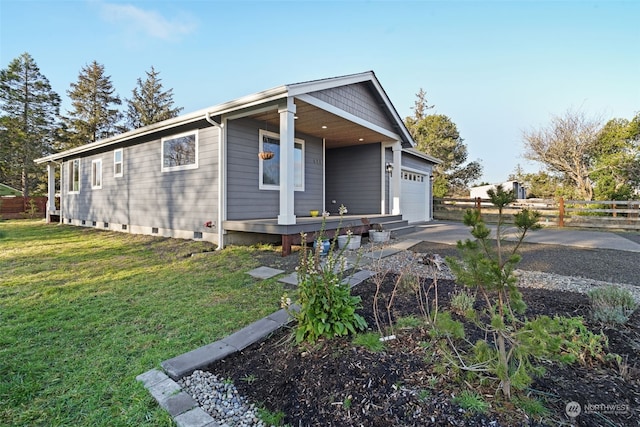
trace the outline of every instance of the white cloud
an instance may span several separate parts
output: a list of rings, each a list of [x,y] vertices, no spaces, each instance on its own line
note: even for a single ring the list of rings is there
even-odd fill
[[[119,24],[125,27],[128,32],[133,32],[142,33],[154,38],[168,41],[180,39],[181,37],[194,31],[197,25],[196,20],[189,16],[166,18],[156,11],[152,10],[147,10],[128,4],[105,3],[101,2],[99,4],[103,18],[109,22],[115,24]]]

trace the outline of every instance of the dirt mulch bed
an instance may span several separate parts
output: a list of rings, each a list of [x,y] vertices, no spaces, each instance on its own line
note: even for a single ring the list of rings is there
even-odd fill
[[[598,324],[587,324],[592,331],[605,333],[609,339],[609,351],[621,355],[626,362],[627,372],[621,373],[618,366],[611,362],[596,362],[592,367],[547,365],[545,375],[535,381],[527,394],[543,401],[550,414],[543,417],[529,418],[512,404],[501,399],[494,389],[478,389],[492,405],[486,414],[465,411],[452,402],[452,398],[469,387],[436,372],[435,351],[426,344],[431,340],[426,329],[395,330],[398,339],[390,341],[384,351],[375,353],[353,345],[350,338],[323,341],[310,348],[295,347],[290,342],[291,330],[279,331],[268,339],[209,367],[213,372],[232,379],[242,394],[272,411],[283,411],[286,417],[285,422],[295,426],[465,426],[532,425],[627,426],[640,425],[640,311],[636,311],[627,325],[617,328],[605,328]],[[521,289],[528,306],[527,316],[546,315],[583,316],[588,319],[589,306],[587,298],[583,294],[536,289]],[[375,320],[372,309],[375,286],[370,280],[354,288],[353,293],[362,296],[362,314],[370,326],[375,329]],[[393,312],[395,319],[412,314],[419,315],[418,305],[411,291],[397,297]],[[453,281],[439,281],[440,310],[446,309],[451,295],[458,287]],[[564,410],[569,402],[579,402],[583,411],[572,421]],[[387,295],[391,290],[394,281],[390,278],[383,284]]]

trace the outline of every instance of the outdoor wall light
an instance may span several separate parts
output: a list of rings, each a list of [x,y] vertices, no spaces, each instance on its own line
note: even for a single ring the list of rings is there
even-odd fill
[[[434,180],[434,176],[432,175],[429,176],[430,181],[433,181]]]
[[[393,169],[393,164],[391,163],[386,163],[385,168],[386,172],[390,174],[392,173]]]

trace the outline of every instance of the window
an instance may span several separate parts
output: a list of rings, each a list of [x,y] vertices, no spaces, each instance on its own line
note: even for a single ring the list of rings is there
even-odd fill
[[[102,189],[102,159],[97,159],[92,161],[92,168],[91,177],[92,189]]]
[[[192,132],[161,139],[162,153],[162,172],[169,171],[187,169],[193,169],[198,167],[198,143],[197,132]]]
[[[69,165],[68,176],[69,180],[68,191],[74,193],[80,192],[80,159],[75,159],[71,161],[70,160]]]
[[[118,149],[114,151],[114,177],[122,177],[123,175],[123,151],[122,149]]]
[[[259,152],[269,151],[274,153],[273,157],[267,160],[259,159],[259,170],[260,180],[259,189],[275,190],[279,189],[280,181],[280,138],[278,134],[271,132],[260,130]],[[297,191],[304,191],[304,141],[297,138],[294,141],[294,189]]]

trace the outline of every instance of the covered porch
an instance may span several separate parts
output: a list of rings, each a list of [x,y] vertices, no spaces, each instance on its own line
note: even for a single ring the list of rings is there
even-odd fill
[[[355,234],[367,234],[373,224],[380,224],[387,230],[394,232],[399,235],[413,231],[414,227],[409,225],[407,221],[403,220],[402,215],[378,214],[370,215],[351,215],[320,217],[296,217],[296,224],[278,224],[278,218],[273,218],[242,220],[228,220],[223,223],[224,229],[229,232],[243,234],[248,238],[254,237],[257,242],[263,235],[269,235],[275,238],[280,237],[282,244],[282,256],[290,256],[292,245],[299,245],[301,241],[301,234],[306,233],[308,242],[312,242],[324,225],[324,234],[328,237],[332,237],[337,234],[346,234],[347,230],[351,230]]]

